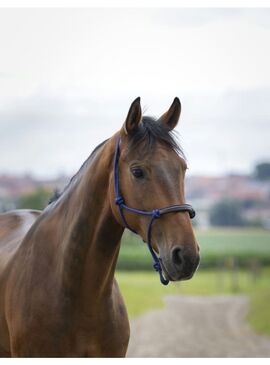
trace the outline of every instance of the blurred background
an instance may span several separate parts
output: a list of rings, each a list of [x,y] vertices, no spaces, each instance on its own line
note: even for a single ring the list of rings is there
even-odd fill
[[[244,323],[250,330],[249,336],[257,334],[258,349],[250,353],[246,350],[246,340],[234,332],[233,342],[239,341],[240,353],[230,343],[222,344],[224,350],[213,354],[217,356],[270,355],[260,347],[262,337],[266,342],[265,349],[270,343],[270,263],[270,107],[270,9],[163,8],[157,9],[2,9],[0,15],[0,212],[20,208],[43,209],[54,191],[62,189],[98,143],[111,136],[123,123],[130,104],[137,96],[141,96],[145,114],[159,116],[169,107],[175,96],[179,96],[182,104],[181,122],[176,128],[189,165],[186,181],[186,201],[196,208],[197,216],[193,223],[198,241],[201,246],[201,266],[192,281],[162,287],[153,271],[150,255],[139,238],[128,232],[124,234],[117,270],[117,276],[134,328],[145,333],[143,316],[155,310],[166,310],[166,296],[208,298],[208,313],[217,297],[246,298],[239,308],[243,316],[243,324],[234,322],[242,336]],[[168,347],[158,353],[149,346],[144,350],[132,333],[130,356],[183,356]],[[184,355],[212,356],[213,345],[219,335],[209,333],[211,345],[196,353],[193,349]],[[227,324],[226,310],[236,303],[232,300],[218,311]],[[224,329],[223,337],[232,335]],[[136,327],[142,317],[142,327]],[[207,329],[202,336],[208,338]],[[175,301],[174,310],[179,311]]]

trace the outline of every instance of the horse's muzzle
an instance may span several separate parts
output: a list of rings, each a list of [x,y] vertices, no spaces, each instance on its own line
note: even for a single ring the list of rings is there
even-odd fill
[[[189,280],[193,276],[199,265],[200,257],[198,253],[191,254],[190,252],[187,252],[179,246],[172,249],[169,255],[162,255],[161,259],[161,263],[165,276],[171,281]]]

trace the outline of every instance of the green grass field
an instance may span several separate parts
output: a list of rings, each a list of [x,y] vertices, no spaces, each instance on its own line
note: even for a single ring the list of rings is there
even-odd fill
[[[209,261],[209,258],[222,259],[225,257],[236,257],[240,262],[252,258],[256,258],[268,264],[270,259],[270,232],[262,229],[235,229],[231,228],[229,229],[213,229],[205,231],[195,231],[199,243],[201,247],[201,252],[202,260]]]
[[[256,258],[264,265],[270,265],[270,232],[262,229],[226,229],[213,229],[205,231],[195,230],[195,234],[201,248],[201,268],[215,267],[221,261],[234,256],[242,266],[246,266],[252,258]],[[146,246],[139,237],[127,231],[123,236],[120,254],[118,262],[118,269],[127,270],[152,270],[151,258]]]
[[[270,231],[256,229],[228,229],[213,229],[206,231],[195,230],[196,237],[201,247],[201,267],[192,280],[180,283],[170,283],[166,288],[159,283],[158,275],[153,271],[151,257],[146,246],[140,238],[128,232],[124,235],[119,258],[117,277],[131,317],[152,309],[162,307],[163,303],[162,298],[167,294],[196,295],[241,294],[246,294],[250,299],[251,306],[247,319],[256,331],[270,335],[270,311],[269,307],[270,299]],[[255,257],[262,265],[261,273],[255,282],[250,270],[249,264]],[[223,266],[222,262],[228,263],[230,257],[234,257],[239,265],[236,277],[229,271],[227,265]]]
[[[250,310],[247,319],[253,328],[259,333],[270,335],[270,310],[269,306],[270,300],[270,268],[264,268],[255,282],[251,274],[247,271],[242,270],[237,273],[237,281],[238,285],[235,288],[235,279],[229,271],[205,270],[198,271],[192,280],[178,283],[171,283],[165,287],[160,284],[158,276],[155,272],[132,272],[118,271],[116,276],[128,310],[130,317],[133,317],[153,309],[160,308],[163,306],[163,297],[168,294],[187,295],[207,295],[230,294],[246,294],[250,299]]]

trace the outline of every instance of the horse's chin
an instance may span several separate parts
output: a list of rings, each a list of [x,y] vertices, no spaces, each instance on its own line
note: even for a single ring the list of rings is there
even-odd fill
[[[189,274],[191,275],[186,275],[181,272],[176,272],[178,271],[168,269],[166,265],[167,264],[163,262],[161,258],[160,257],[160,261],[163,274],[166,280],[173,281],[171,282],[181,281],[185,281],[191,279],[196,271],[196,270],[191,273]]]
[[[161,258],[160,257],[160,262],[163,274],[166,280],[172,281],[176,281],[169,273],[167,269],[165,264],[163,262]]]

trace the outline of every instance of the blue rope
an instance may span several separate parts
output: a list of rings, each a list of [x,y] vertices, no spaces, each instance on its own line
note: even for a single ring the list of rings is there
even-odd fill
[[[160,218],[160,211],[158,210],[153,210],[152,213],[152,217],[149,222],[148,224],[147,233],[147,242],[148,248],[151,254],[154,261],[153,267],[159,274],[161,283],[164,285],[168,285],[169,281],[163,277],[161,264],[160,261],[160,260],[153,249],[151,243],[151,233],[152,223],[153,223],[155,219]]]
[[[127,222],[124,214],[123,209],[142,215],[151,217],[148,224],[147,231],[147,244],[152,257],[154,262],[153,267],[155,271],[159,273],[160,280],[163,285],[168,285],[169,280],[165,279],[162,272],[161,260],[157,255],[153,249],[151,243],[151,234],[152,224],[154,220],[160,218],[162,214],[159,209],[155,209],[152,211],[144,211],[129,207],[130,206],[125,205],[124,200],[120,193],[119,186],[119,181],[118,164],[119,156],[120,136],[118,136],[116,142],[115,152],[114,159],[114,185],[115,199],[115,203],[118,207],[119,213],[121,217],[125,227],[137,234],[137,232],[130,227]],[[175,211],[188,211],[191,219],[195,216],[195,212],[191,206],[186,204],[187,205],[174,205],[166,208],[167,213]],[[163,215],[165,212],[163,208]]]
[[[118,136],[116,143],[115,155],[114,158],[114,181],[115,199],[115,203],[118,207],[120,215],[126,227],[133,232],[136,233],[128,224],[126,220],[123,212],[123,208],[132,212],[143,215],[152,217],[149,222],[147,230],[147,245],[154,261],[153,267],[159,274],[161,283],[164,285],[168,285],[169,281],[164,278],[162,274],[162,268],[160,263],[160,259],[158,258],[151,245],[151,227],[153,222],[155,218],[160,218],[160,210],[155,210],[148,212],[129,207],[124,204],[124,200],[120,193],[119,188],[118,160],[119,156],[120,136]]]

